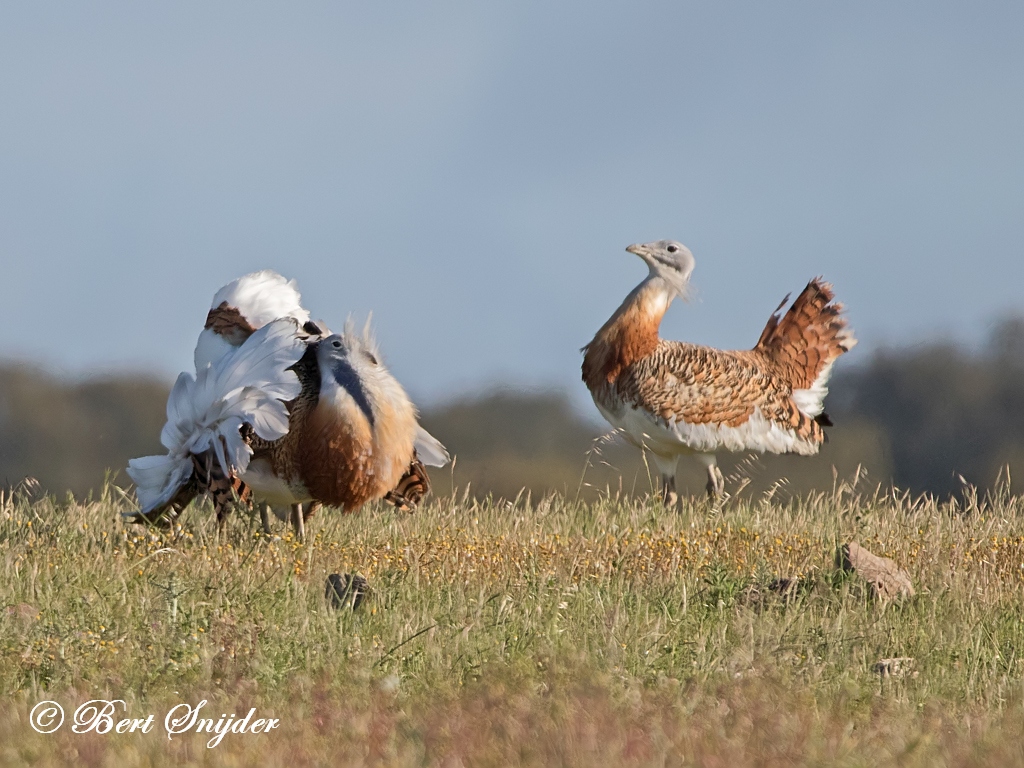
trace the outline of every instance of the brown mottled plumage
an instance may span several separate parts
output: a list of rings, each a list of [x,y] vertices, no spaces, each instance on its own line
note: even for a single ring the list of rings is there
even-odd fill
[[[601,413],[634,443],[650,450],[663,476],[666,501],[674,500],[675,461],[682,454],[697,454],[708,468],[708,493],[715,497],[723,492],[723,482],[714,457],[715,450],[816,453],[825,437],[822,427],[831,424],[821,408],[832,363],[856,343],[840,314],[843,306],[834,302],[831,286],[817,279],[811,281],[783,317],[772,315],[753,350],[726,351],[658,338],[659,324],[674,296],[684,292],[693,264],[692,254],[679,243],[663,241],[627,248],[645,260],[651,269],[648,279],[640,283],[584,349],[583,377]]]

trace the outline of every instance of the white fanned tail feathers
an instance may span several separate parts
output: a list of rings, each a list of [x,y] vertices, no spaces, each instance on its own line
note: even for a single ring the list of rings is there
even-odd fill
[[[161,433],[161,442],[168,450],[168,455],[143,457],[129,462],[128,474],[136,484],[141,510],[145,513],[169,502],[192,474],[192,457],[213,449],[224,472],[229,475],[243,472],[248,467],[251,451],[239,429],[246,423],[263,439],[275,441],[287,433],[289,416],[285,403],[300,395],[301,385],[297,376],[290,368],[304,355],[306,345],[294,318],[283,318],[265,325],[250,336],[241,346],[230,348],[216,361],[203,367],[195,376],[189,373],[180,374],[171,392],[167,406],[168,420]]]

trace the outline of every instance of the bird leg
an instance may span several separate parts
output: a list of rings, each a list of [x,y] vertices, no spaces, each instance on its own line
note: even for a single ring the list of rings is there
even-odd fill
[[[720,500],[725,494],[725,484],[723,475],[713,454],[701,454],[697,457],[706,466],[708,477],[706,488],[708,495],[710,501],[714,502]]]
[[[319,511],[322,506],[322,501],[314,500],[303,506],[303,517],[305,522],[311,519],[316,512]]]
[[[709,478],[707,489],[710,497],[714,500],[718,500],[725,496],[725,484],[724,477],[720,469],[716,464],[708,468]]]
[[[264,535],[271,536],[271,530],[269,520],[269,516],[271,512],[270,506],[266,504],[260,504],[260,513],[261,525]]]
[[[653,461],[660,474],[662,482],[662,500],[664,505],[668,508],[673,508],[677,506],[679,499],[676,489],[675,476],[678,460],[678,456],[667,457],[661,456],[655,453],[651,453]]]
[[[675,484],[675,477],[670,475],[662,475],[662,499],[663,503],[666,508],[673,508],[677,505],[679,500]]]
[[[296,539],[299,541],[304,541],[305,532],[304,527],[304,518],[302,504],[293,504],[291,507],[291,520]]]

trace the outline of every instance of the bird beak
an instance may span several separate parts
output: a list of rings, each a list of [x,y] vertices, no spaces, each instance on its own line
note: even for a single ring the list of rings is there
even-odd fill
[[[644,244],[633,244],[626,248],[626,251],[636,255],[649,264],[651,263],[652,256],[650,248]]]

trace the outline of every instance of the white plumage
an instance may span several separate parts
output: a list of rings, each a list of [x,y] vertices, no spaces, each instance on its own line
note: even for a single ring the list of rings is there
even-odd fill
[[[236,310],[254,331],[279,318],[292,318],[301,326],[310,320],[310,315],[301,305],[301,296],[294,280],[288,280],[272,270],[264,270],[243,276],[227,284],[216,293],[211,303],[211,312],[223,307]],[[197,372],[226,353],[233,345],[214,329],[207,326],[200,334],[194,355]]]
[[[276,319],[287,317],[293,318],[301,325],[310,319],[309,312],[302,307],[300,294],[295,280],[289,280],[273,270],[262,270],[241,277],[227,284],[216,293],[211,303],[211,310],[224,304],[237,309],[254,327],[258,328]]]
[[[421,426],[417,425],[414,440],[414,447],[421,462],[427,466],[442,467],[446,466],[451,459],[449,454],[444,445]]]
[[[130,460],[127,472],[136,484],[142,513],[146,513],[168,502],[191,475],[193,467],[192,456],[213,450],[225,474],[245,472],[252,451],[240,435],[240,426],[248,423],[263,440],[276,440],[288,432],[288,410],[284,404],[298,396],[302,386],[291,368],[304,354],[306,345],[294,320],[285,318],[270,323],[257,330],[240,347],[230,347],[216,360],[203,366],[194,376],[186,371],[180,374],[170,394],[167,405],[167,421],[161,433],[161,442],[169,452],[163,456],[151,456]]]

